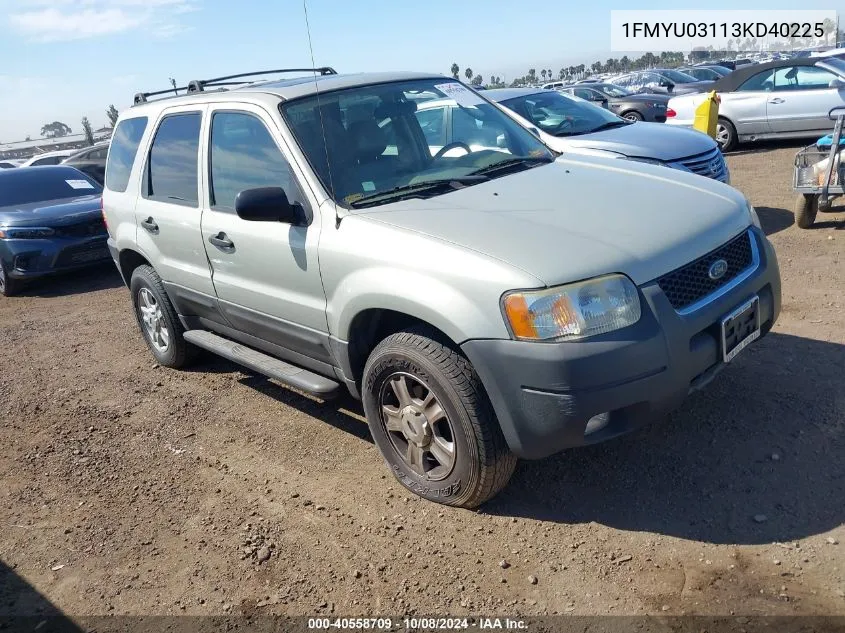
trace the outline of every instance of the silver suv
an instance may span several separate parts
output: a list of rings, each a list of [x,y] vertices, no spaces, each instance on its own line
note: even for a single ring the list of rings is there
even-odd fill
[[[391,472],[410,490],[434,502],[475,507],[505,487],[518,457],[535,458],[620,435],[678,406],[690,392],[703,386],[746,346],[770,330],[780,310],[780,280],[775,254],[746,198],[725,184],[663,167],[598,157],[557,155],[481,95],[449,77],[411,73],[339,75],[325,67],[303,77],[230,87],[241,76],[191,82],[183,95],[151,100],[146,92],[119,119],[108,156],[103,204],[112,255],[129,289],[140,330],[159,364],[182,368],[206,349],[296,388],[327,399],[345,389],[362,400],[372,435]],[[459,106],[434,122],[421,102],[449,98]],[[451,125],[447,144],[429,144],[436,125]],[[493,142],[478,144],[479,133]]]

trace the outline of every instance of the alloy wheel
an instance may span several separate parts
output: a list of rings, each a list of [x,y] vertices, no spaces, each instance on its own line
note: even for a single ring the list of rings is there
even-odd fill
[[[432,481],[442,480],[450,474],[454,467],[456,459],[456,446],[453,428],[444,409],[432,390],[420,379],[408,373],[397,372],[388,377],[382,385],[379,402],[382,421],[394,450],[410,469],[419,476]]]
[[[138,309],[139,309],[144,327],[148,335],[149,340],[156,350],[162,353],[166,352],[170,343],[170,334],[160,306],[152,292],[147,288],[141,288],[138,295],[139,301]]]

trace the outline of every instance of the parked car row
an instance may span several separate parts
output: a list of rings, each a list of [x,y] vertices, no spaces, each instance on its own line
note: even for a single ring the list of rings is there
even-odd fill
[[[60,150],[38,154],[28,159],[0,161],[0,168],[7,169],[21,167],[36,167],[63,164],[70,165],[84,172],[102,185],[104,179],[105,165],[109,145],[109,141],[102,141],[84,149]]]

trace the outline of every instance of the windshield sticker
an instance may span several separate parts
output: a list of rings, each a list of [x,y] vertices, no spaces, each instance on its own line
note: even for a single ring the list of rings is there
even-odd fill
[[[376,188],[374,183],[370,181],[361,182],[363,190],[367,192],[371,192],[375,190],[375,188]]]
[[[343,201],[348,204],[350,204],[364,197],[364,195],[360,193],[357,193],[346,196]]]
[[[66,183],[74,189],[94,189],[93,185],[86,180],[76,179],[72,179],[70,180],[66,180]]]
[[[458,82],[447,82],[449,83],[438,84],[434,86],[448,97],[453,98],[459,106],[468,107],[473,107],[481,104],[484,102],[481,97]]]

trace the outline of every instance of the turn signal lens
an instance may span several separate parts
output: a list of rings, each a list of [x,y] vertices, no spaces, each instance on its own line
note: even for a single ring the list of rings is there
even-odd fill
[[[632,281],[623,275],[613,274],[555,288],[537,291],[508,293],[503,299],[503,311],[513,337],[519,340],[551,341],[579,339],[616,330],[636,323],[641,315],[638,292]]]

